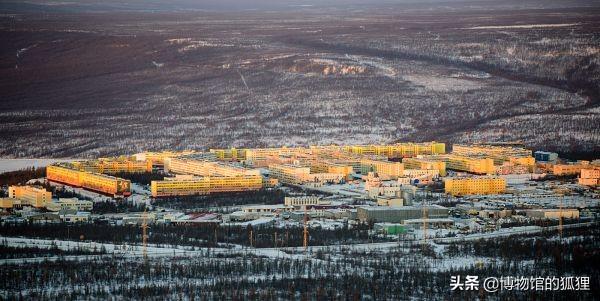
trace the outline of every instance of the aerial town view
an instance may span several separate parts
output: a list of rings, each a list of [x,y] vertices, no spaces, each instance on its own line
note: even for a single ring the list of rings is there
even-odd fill
[[[0,2],[0,180],[0,300],[599,300],[600,290],[600,4],[596,1],[537,0],[505,1],[430,0],[426,1],[288,0],[163,1],[17,0]]]

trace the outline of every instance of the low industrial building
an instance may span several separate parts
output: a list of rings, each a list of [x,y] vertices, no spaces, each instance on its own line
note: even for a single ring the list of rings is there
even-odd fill
[[[487,209],[489,210],[480,210],[478,214],[480,218],[488,218],[493,219],[504,218],[512,216],[512,210],[491,210]]]
[[[249,213],[277,213],[293,211],[295,209],[291,206],[285,205],[251,205],[247,206],[243,206],[242,208],[242,212]]]
[[[68,214],[60,215],[61,222],[62,221],[68,223],[73,223],[88,222],[90,221],[90,217],[89,213],[83,213],[79,212],[75,214]]]
[[[51,202],[46,205],[47,210],[56,212],[65,210],[78,211],[91,211],[93,208],[93,202],[85,200],[80,200],[76,198],[61,198],[56,202]]]
[[[321,197],[317,196],[298,196],[296,197],[285,197],[284,200],[284,204],[287,206],[301,207],[309,205],[318,205],[327,204],[330,202],[323,201]]]
[[[421,219],[413,219],[405,220],[403,224],[408,228],[417,229],[421,229],[425,227],[428,229],[446,229],[451,228],[455,224],[454,220],[445,218],[437,218],[425,219],[419,218]]]
[[[407,233],[407,229],[406,228],[403,224],[395,223],[375,223],[374,226],[374,230],[379,233],[382,233],[388,235],[397,235]]]
[[[448,217],[448,210],[446,207],[435,205],[423,207],[403,206],[405,207],[357,207],[357,218],[362,222],[378,222],[401,223],[405,220],[412,219],[423,218],[425,214],[428,218],[444,218]]]
[[[580,215],[578,209],[569,209],[566,208],[562,209],[546,209],[526,210],[526,216],[533,218],[540,219],[557,219],[561,218],[566,219],[579,219]]]
[[[408,202],[401,197],[397,195],[395,196],[379,196],[376,198],[377,204],[378,206],[399,207],[407,206],[412,205],[412,202]]]

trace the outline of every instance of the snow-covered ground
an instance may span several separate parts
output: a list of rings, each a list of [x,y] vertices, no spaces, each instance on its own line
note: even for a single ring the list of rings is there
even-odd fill
[[[12,159],[0,158],[0,173],[11,171],[19,170],[32,167],[44,167],[53,163],[59,162],[72,161],[74,159]]]

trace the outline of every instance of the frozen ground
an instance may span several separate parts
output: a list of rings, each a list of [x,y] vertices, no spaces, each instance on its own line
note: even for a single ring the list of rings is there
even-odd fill
[[[73,159],[44,159],[40,158],[36,159],[16,159],[0,158],[0,173],[11,171],[19,170],[32,167],[38,168],[40,167],[44,167],[53,163],[60,162],[69,161],[73,161]]]
[[[422,230],[415,230],[417,239],[410,242],[405,241],[378,243],[354,244],[347,244],[331,246],[310,246],[306,249],[302,247],[260,248],[252,248],[231,244],[226,247],[210,248],[211,252],[218,254],[226,254],[230,253],[241,254],[252,254],[257,256],[294,258],[303,254],[313,254],[321,251],[334,252],[367,252],[380,251],[387,252],[410,243],[429,243],[437,250],[442,245],[456,242],[513,236],[514,235],[534,234],[551,231],[558,231],[558,226],[543,227],[535,226],[525,226],[484,233],[465,235],[454,237],[434,238],[429,235],[436,232],[436,230],[428,230],[428,240],[424,240]],[[82,241],[73,241],[27,238],[21,237],[6,237],[0,236],[0,244],[5,246],[18,247],[28,247],[49,248],[56,247],[62,250],[73,250],[77,249],[92,250],[104,250],[109,254],[120,254],[128,256],[143,256],[143,249],[141,245],[101,243]],[[152,257],[169,256],[202,256],[209,248],[202,248],[186,246],[172,246],[149,244],[147,248],[147,254]],[[563,225],[563,229],[571,229],[599,224],[595,222]],[[11,263],[22,259],[9,259]],[[5,262],[0,259],[0,263]]]

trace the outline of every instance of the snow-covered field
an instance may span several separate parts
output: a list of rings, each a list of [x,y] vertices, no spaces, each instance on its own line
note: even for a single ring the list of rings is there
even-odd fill
[[[561,24],[538,24],[516,25],[511,25],[489,26],[480,26],[470,27],[466,29],[523,29],[546,28],[570,27],[580,25],[582,24],[578,23],[563,23]]]
[[[53,163],[60,162],[69,161],[73,161],[73,159],[10,159],[0,158],[0,173],[11,171],[19,170],[32,167],[38,168],[39,167],[44,167]]]

